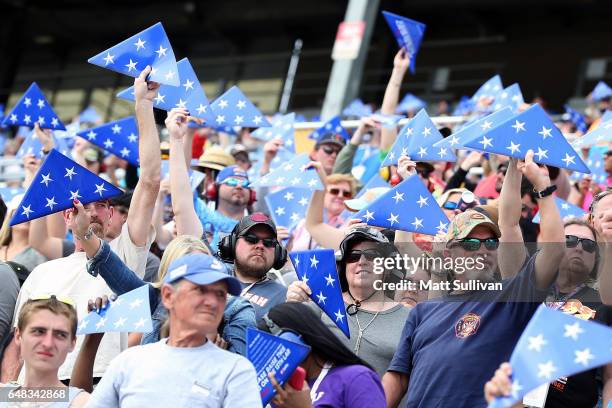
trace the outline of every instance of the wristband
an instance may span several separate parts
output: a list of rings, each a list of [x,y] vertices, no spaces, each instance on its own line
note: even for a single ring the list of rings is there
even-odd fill
[[[553,184],[541,191],[537,191],[534,187],[534,192],[536,196],[537,199],[541,199],[551,195],[557,190],[557,186]]]
[[[80,241],[85,240],[90,240],[92,237],[94,233],[93,234],[93,230],[91,226],[89,226],[87,230],[83,236],[81,237],[80,237],[76,234],[74,234],[75,238]]]

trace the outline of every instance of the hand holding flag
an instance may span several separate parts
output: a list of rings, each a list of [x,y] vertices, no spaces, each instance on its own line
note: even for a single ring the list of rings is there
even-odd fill
[[[143,71],[140,74],[134,81],[134,94],[136,102],[148,101],[152,103],[154,102],[154,98],[157,96],[157,92],[160,87],[159,83],[151,81],[147,81],[147,78],[151,71],[151,66],[147,65]]]

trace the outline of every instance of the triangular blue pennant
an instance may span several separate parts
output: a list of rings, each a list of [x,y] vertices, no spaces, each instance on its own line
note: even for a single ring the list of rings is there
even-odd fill
[[[350,135],[346,130],[341,124],[340,116],[335,116],[326,122],[320,127],[309,134],[308,138],[312,140],[318,140],[320,136],[328,132],[333,132],[339,135],[346,141],[350,140]]]
[[[111,198],[122,194],[121,190],[60,153],[56,150],[52,149],[33,179],[11,221],[10,226],[14,225],[61,211],[73,207],[73,200],[77,199],[84,204]]]
[[[474,102],[470,97],[466,96],[462,96],[458,103],[457,104],[452,114],[452,116],[464,116],[468,114],[475,108],[475,104]]]
[[[410,60],[410,71],[414,74],[416,63],[416,56],[419,50],[425,31],[426,25],[420,22],[401,16],[385,11],[382,12],[397,41],[400,48],[405,49],[409,56]]]
[[[467,148],[524,159],[528,149],[534,150],[534,162],[586,173],[590,171],[581,159],[579,154],[574,150],[566,139],[539,104],[534,105],[494,128],[480,138],[474,139],[464,144]]]
[[[571,204],[560,198],[555,196],[554,200],[563,221],[572,218],[576,218],[583,219],[587,213],[587,212],[580,208],[572,204]],[[538,224],[540,223],[540,212],[538,211],[533,218],[531,222]]]
[[[139,166],[138,137],[138,130],[136,120],[131,116],[89,129],[77,132],[77,135],[102,148],[135,166]]]
[[[570,181],[576,182],[588,177],[596,184],[600,184],[603,188],[607,187],[608,183],[607,181],[609,176],[605,169],[605,164],[604,166],[605,159],[604,155],[608,150],[608,146],[594,146],[589,149],[588,157],[586,162],[592,174],[586,174],[575,172],[574,171],[570,177]]]
[[[495,75],[484,83],[475,93],[472,97],[473,102],[477,102],[481,97],[494,98],[500,94],[503,90],[503,86],[501,78],[499,75]]]
[[[577,111],[573,109],[568,105],[565,105],[564,107],[568,116],[570,121],[575,125],[577,131],[583,132],[583,134],[587,132],[588,128],[585,120],[582,114]]]
[[[612,119],[608,120],[609,121],[599,123],[594,129],[576,140],[572,145],[575,148],[583,148],[598,144],[612,142]]]
[[[312,293],[310,297],[315,303],[338,327],[349,339],[351,337],[339,280],[336,268],[336,261],[333,249],[317,249],[313,250],[290,252],[289,257],[300,280],[307,283]]]
[[[307,154],[302,154],[296,156],[290,161],[280,165],[277,169],[261,177],[252,184],[252,188],[259,187],[272,187],[276,186],[295,187],[299,187],[306,188],[310,190],[323,190],[324,188],[316,169],[312,168],[306,169],[306,165],[311,161]]]
[[[152,331],[152,323],[149,299],[149,285],[147,284],[124,294],[120,296],[114,301],[108,303],[105,308],[98,312],[94,311],[90,312],[86,317],[82,319],[77,328],[77,334],[81,335],[95,333],[118,332],[134,332],[147,333]]]
[[[92,106],[90,106],[78,115],[78,121],[82,122],[93,123],[98,123],[102,121],[102,118],[95,108]]]
[[[516,114],[519,108],[524,104],[524,99],[520,87],[518,83],[514,83],[506,88],[497,96],[493,105],[493,111],[497,111],[505,107],[510,107]]]
[[[218,127],[222,126],[259,127],[271,127],[270,123],[254,104],[247,98],[237,86],[234,86],[217,98],[211,105],[212,112],[214,116],[214,121],[209,125]]]
[[[603,81],[599,81],[593,90],[591,96],[593,100],[597,101],[605,99],[612,97],[612,89],[608,84]]]
[[[356,99],[351,101],[349,105],[343,110],[342,115],[352,117],[359,117],[368,116],[372,114],[373,112],[370,106],[363,103],[362,99]]]
[[[2,123],[3,126],[26,126],[33,128],[35,123],[38,123],[40,127],[44,129],[61,130],[67,130],[45,97],[41,90],[34,81],[22,96],[12,110],[6,114]]]
[[[295,113],[290,113],[285,115],[279,115],[273,119],[271,127],[261,128],[257,129],[251,133],[251,136],[262,141],[269,141],[275,139],[283,140],[283,148],[295,154],[295,133],[294,129],[295,117]]]
[[[269,378],[269,374],[273,373],[278,383],[282,386],[287,382],[295,370],[310,352],[311,348],[303,343],[289,340],[287,338],[296,338],[295,334],[291,333],[282,333],[278,336],[249,327],[248,326],[246,335],[247,347],[246,357],[253,365],[256,371],[258,384],[263,406],[266,406],[274,397],[276,393]]]
[[[16,154],[16,158],[21,158],[25,155],[32,155],[38,159],[42,159],[44,157],[42,144],[38,138],[34,130],[32,130],[26,137]],[[59,151],[66,156],[70,156],[70,150],[67,145],[65,139],[57,137],[55,131],[51,137],[53,138],[55,149]]]
[[[306,213],[312,194],[312,190],[296,187],[287,187],[266,195],[265,200],[274,223],[278,226],[283,226],[291,231],[299,222],[305,218]]]
[[[396,108],[396,113],[400,113],[415,112],[426,107],[426,102],[412,94],[408,92],[403,98]]]
[[[403,181],[381,196],[369,205],[353,216],[353,218],[358,218],[369,225],[430,235],[435,235],[446,231],[449,221],[446,216],[424,184],[419,175],[414,175]]]
[[[175,57],[169,40],[161,23],[159,22],[110,48],[89,59],[89,63],[123,74],[137,78],[146,66],[151,66],[152,70],[148,77],[148,80],[168,85],[179,86],[180,80]]]

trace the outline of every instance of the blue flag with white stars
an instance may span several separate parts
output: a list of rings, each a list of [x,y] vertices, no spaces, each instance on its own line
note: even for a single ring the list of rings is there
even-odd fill
[[[261,128],[257,129],[251,133],[252,137],[265,141],[269,141],[275,139],[283,140],[283,148],[295,154],[295,137],[294,133],[295,113],[290,113],[285,115],[280,115],[273,119],[271,127]]]
[[[386,11],[382,11],[382,13],[385,18],[397,41],[399,46],[405,50],[409,56],[410,60],[410,68],[411,73],[415,73],[416,60],[416,56],[419,50],[425,31],[426,25],[420,22],[401,16]]]
[[[589,149],[587,161],[587,165],[591,171],[591,175],[575,172],[571,174],[570,180],[574,182],[582,180],[586,177],[590,177],[593,182],[602,185],[604,189],[607,185],[608,174],[605,170],[604,164],[605,160],[604,155],[608,148],[607,146],[594,146]]]
[[[484,83],[476,92],[472,97],[472,100],[476,102],[482,97],[493,98],[497,97],[502,91],[503,87],[501,78],[499,75],[495,75]]]
[[[213,123],[214,119],[209,107],[209,101],[188,59],[184,58],[177,63],[178,71],[181,83],[180,86],[161,85],[157,92],[156,96],[153,100],[155,108],[161,109],[168,111],[174,108],[183,108],[188,110],[190,115],[205,120],[207,124]],[[133,86],[118,93],[116,97],[131,101],[135,100]]]
[[[387,181],[382,178],[379,173],[376,173],[359,191],[353,199],[345,201],[345,207],[350,207],[359,205],[362,206],[368,205],[366,199],[361,197],[367,194],[370,195],[375,191],[380,191],[379,188],[391,188]],[[345,208],[341,214],[340,213],[340,218],[345,219],[352,217],[353,213],[354,215],[356,210],[350,211],[346,208]],[[366,198],[370,198],[367,195]]]
[[[514,83],[508,87],[503,90],[496,98],[493,106],[493,110],[496,111],[505,107],[510,107],[514,112],[518,112],[519,107],[524,104],[524,99],[520,87],[518,83]]]
[[[362,99],[355,99],[342,111],[342,115],[345,116],[359,117],[368,116],[372,114],[373,112],[370,106],[363,103]]]
[[[42,144],[36,135],[35,131],[31,131],[26,137],[16,154],[16,158],[21,158],[25,155],[32,155],[38,159],[42,159],[44,157]],[[70,156],[70,150],[68,147],[65,139],[57,137],[55,131],[51,136],[54,142],[55,149],[59,151],[66,156]]]
[[[100,126],[78,132],[77,135],[102,148],[135,166],[139,166],[138,137],[138,133],[137,124],[135,118],[131,116],[116,121],[110,122]]]
[[[287,187],[277,191],[266,195],[265,200],[272,218],[277,226],[283,226],[291,231],[301,220],[305,219],[306,211],[312,195],[312,191],[307,189],[296,187]]]
[[[56,150],[52,149],[34,177],[10,223],[11,226],[61,211],[73,207],[73,200],[78,199],[84,204],[111,198],[122,194],[121,190],[60,153]]]
[[[310,190],[324,190],[322,182],[315,168],[306,169],[306,165],[311,161],[307,154],[300,154],[284,164],[282,164],[276,169],[261,177],[252,184],[252,188],[259,187],[272,187],[276,186],[295,187],[299,187],[306,188]]]
[[[592,92],[592,99],[596,101],[612,97],[612,89],[608,84],[603,81],[599,81],[597,85],[595,87]]]
[[[181,85],[175,57],[169,40],[161,23],[161,21],[110,48],[89,59],[89,63],[123,74],[136,78],[147,66],[151,66],[152,70],[147,79],[162,84],[177,86]]]
[[[465,143],[466,147],[476,150],[524,159],[526,154],[529,149],[533,150],[535,162],[585,173],[589,173],[589,169],[539,104],[534,105],[494,128],[480,138],[474,139]]]
[[[423,109],[403,127],[397,137],[396,141],[383,161],[381,167],[396,165],[401,155],[408,155],[412,160],[419,161],[448,161],[452,162],[456,161],[456,157],[450,148],[445,147],[435,148],[433,145],[443,139],[443,137],[431,120],[424,109]]]
[[[475,106],[474,102],[470,97],[466,96],[462,96],[458,103],[457,104],[452,114],[452,116],[463,116],[468,114],[473,110]]]
[[[317,140],[324,134],[328,132],[333,132],[342,136],[342,138],[346,141],[350,140],[350,135],[346,130],[341,124],[340,116],[335,116],[313,132],[309,134],[308,138],[313,140]]]
[[[426,103],[421,99],[410,93],[407,93],[398,105],[396,109],[396,113],[406,113],[412,111],[414,112],[426,107]]]
[[[453,149],[462,149],[468,141],[481,137],[491,129],[495,127],[514,116],[512,109],[508,107],[505,107],[500,110],[474,121],[462,127],[456,132],[434,144],[434,148],[447,147]]]
[[[370,117],[374,120],[381,123],[382,126],[388,128],[396,128],[398,123],[398,122],[404,118],[404,116],[400,115],[390,115],[382,114],[378,112],[379,113],[375,113]]]
[[[37,84],[33,82],[28,89],[19,100],[12,110],[6,114],[2,122],[2,126],[26,126],[33,128],[35,123],[38,123],[40,127],[44,129],[61,130],[66,130],[64,125],[54,111]]]
[[[147,333],[152,331],[152,323],[149,299],[149,285],[147,284],[124,294],[120,296],[114,301],[109,302],[103,309],[98,312],[94,310],[81,320],[77,329],[77,335],[81,335],[93,333],[120,332],[134,332]]]
[[[601,119],[601,123],[606,122],[612,120],[612,110],[606,110],[604,114],[602,115]]]
[[[313,250],[290,252],[289,257],[299,279],[307,284],[312,291],[310,297],[317,305],[338,327],[350,339],[350,333],[341,289],[336,268],[336,261],[333,249],[317,249]]]
[[[510,364],[512,368],[512,388],[510,396],[496,399],[488,406],[492,408],[510,407],[516,402],[521,400],[524,395],[541,385],[551,382],[560,377],[566,377],[598,367],[605,365],[612,360],[612,328],[599,323],[581,319],[554,309],[541,305],[537,310],[518,341],[510,358]]]
[[[434,235],[445,232],[448,226],[449,220],[439,206],[418,175],[413,175],[400,183],[353,216],[353,218],[358,218],[369,225],[430,235]]]
[[[215,100],[211,105],[211,109],[214,116],[214,121],[209,124],[214,127],[227,126],[254,127],[254,128],[263,127],[271,127],[270,123],[254,104],[247,98],[237,86],[234,86],[227,91]]]
[[[587,214],[583,209],[576,206],[567,202],[560,198],[555,196],[554,199],[556,205],[559,211],[561,217],[563,221],[571,218],[575,218],[584,219]],[[539,224],[540,222],[540,212],[538,211],[533,218],[532,222]]]
[[[102,118],[95,108],[92,106],[90,106],[78,115],[78,121],[82,122],[95,123],[93,124],[98,123],[102,121]]]
[[[612,119],[605,122],[599,123],[596,128],[579,138],[572,144],[574,148],[580,148],[592,146],[597,144],[604,143],[612,142]]]
[[[567,115],[569,115],[569,119],[575,126],[577,131],[584,133],[582,134],[587,133],[588,127],[584,118],[579,112],[573,109],[569,105],[565,105],[564,107]]]

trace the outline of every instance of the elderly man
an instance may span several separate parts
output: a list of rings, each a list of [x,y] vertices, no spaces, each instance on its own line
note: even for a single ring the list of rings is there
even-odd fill
[[[247,359],[219,348],[207,340],[206,333],[214,332],[221,322],[228,294],[239,295],[241,290],[240,283],[228,274],[224,265],[215,258],[205,254],[189,254],[172,262],[161,289],[162,301],[169,314],[169,337],[156,343],[130,348],[113,360],[91,397],[88,407],[132,407],[157,406],[190,407],[194,406],[213,407],[262,407],[254,368]]]
[[[500,283],[501,290],[475,290],[468,285],[481,284],[495,288],[494,273],[497,267],[496,250],[499,244],[500,230],[485,214],[470,210],[456,216],[448,228],[446,258],[453,261],[455,278],[449,294],[437,300],[417,304],[408,317],[398,349],[383,380],[388,406],[395,407],[408,389],[407,406],[464,407],[486,407],[482,394],[484,385],[501,362],[507,361],[521,333],[539,304],[545,299],[547,291],[555,280],[560,261],[563,257],[565,238],[560,216],[553,199],[550,179],[533,161],[533,152],[529,151],[525,163],[519,163],[518,168],[536,187],[541,213],[541,228],[544,245],[539,252],[527,261],[517,275]]]

